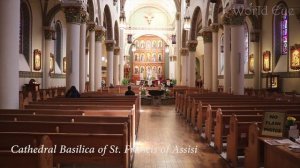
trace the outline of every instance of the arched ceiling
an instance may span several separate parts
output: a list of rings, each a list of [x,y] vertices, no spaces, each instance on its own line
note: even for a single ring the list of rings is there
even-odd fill
[[[124,10],[126,13],[126,18],[129,18],[136,13],[136,11],[140,9],[141,8],[147,8],[147,7],[151,8],[155,8],[159,9],[167,15],[171,22],[173,22],[175,19],[175,15],[177,11],[177,7],[179,3],[179,0],[126,0]]]

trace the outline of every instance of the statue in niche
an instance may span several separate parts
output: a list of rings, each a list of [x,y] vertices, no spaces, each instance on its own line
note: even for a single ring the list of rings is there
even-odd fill
[[[144,49],[145,47],[145,41],[143,39],[140,43],[140,48]]]
[[[137,66],[135,66],[134,71],[135,74],[138,74],[139,72],[139,67]]]
[[[152,41],[148,40],[146,42],[146,49],[151,49],[151,42]]]
[[[156,53],[153,53],[152,56],[152,62],[156,62]]]
[[[154,50],[157,46],[156,41],[154,39],[152,42],[152,47]]]
[[[161,62],[162,60],[162,55],[160,53],[158,56],[158,61]]]
[[[140,61],[144,61],[144,54],[142,53],[140,57]]]
[[[158,43],[158,47],[161,48],[162,48],[162,40],[159,40]]]

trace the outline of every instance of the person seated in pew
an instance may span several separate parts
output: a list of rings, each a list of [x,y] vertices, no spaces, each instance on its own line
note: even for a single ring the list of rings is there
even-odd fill
[[[128,90],[125,92],[125,96],[135,95],[135,91],[134,93],[131,89],[131,86],[128,86]]]
[[[75,86],[71,86],[71,87],[67,92],[65,96],[67,98],[80,98],[80,94],[76,88]]]

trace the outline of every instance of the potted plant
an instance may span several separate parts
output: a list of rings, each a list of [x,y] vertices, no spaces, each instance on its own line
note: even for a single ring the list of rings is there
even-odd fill
[[[125,78],[122,80],[122,85],[127,86],[129,83],[129,79]]]
[[[297,129],[296,120],[296,118],[291,116],[287,117],[286,125],[288,132],[288,137],[297,138],[299,137],[299,129]]]

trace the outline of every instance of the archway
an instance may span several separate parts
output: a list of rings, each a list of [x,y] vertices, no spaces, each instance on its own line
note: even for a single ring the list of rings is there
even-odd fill
[[[112,19],[110,10],[108,5],[106,5],[104,9],[104,14],[103,25],[106,29],[107,30],[106,35],[106,40],[113,40],[112,23]]]

